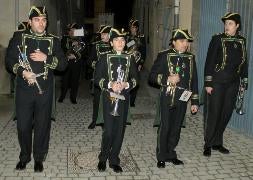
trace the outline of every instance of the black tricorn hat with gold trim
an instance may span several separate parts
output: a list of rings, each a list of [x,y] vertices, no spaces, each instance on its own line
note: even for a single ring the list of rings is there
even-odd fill
[[[130,26],[139,27],[139,21],[137,20],[133,20],[129,22],[129,26],[132,27]]]
[[[121,37],[125,37],[127,33],[124,31],[124,28],[120,29],[112,28],[111,29],[109,33],[110,41],[114,40],[112,39],[114,38]]]
[[[236,24],[239,24],[239,28],[237,29],[240,29],[241,25],[241,17],[238,13],[234,13],[228,12],[230,13],[226,13],[221,19],[223,22],[224,24],[226,20],[231,20],[235,21]]]
[[[47,17],[47,12],[45,6],[41,7],[32,6],[30,9],[29,14],[29,19],[33,19],[31,18],[36,17],[42,16]]]
[[[187,29],[182,30],[184,29],[174,29],[172,32],[172,38],[170,40],[172,43],[173,39],[175,41],[179,39],[186,39],[189,41],[187,42],[192,42],[193,40],[193,38],[189,33]]]
[[[20,22],[18,26],[18,30],[21,31],[25,30],[29,28],[29,25],[27,21],[22,21],[24,22]]]
[[[226,13],[221,19],[224,23],[226,19],[227,20],[232,20],[236,22],[238,24],[242,23],[241,22],[241,18],[239,14],[238,13],[234,13],[228,12],[230,13]]]
[[[73,29],[80,29],[81,27],[76,23],[72,23],[67,25],[67,29],[70,29],[68,30]]]
[[[97,33],[109,33],[112,27],[107,25],[101,25]]]

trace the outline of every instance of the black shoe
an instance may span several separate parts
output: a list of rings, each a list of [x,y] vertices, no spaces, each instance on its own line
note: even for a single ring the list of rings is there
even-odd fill
[[[28,163],[20,161],[19,161],[16,166],[16,170],[22,170],[26,169],[26,164]]]
[[[213,151],[214,150],[217,150],[222,153],[225,154],[229,154],[230,153],[228,149],[227,149],[221,145],[217,145],[219,146],[212,146]]]
[[[168,162],[170,162],[174,164],[175,165],[183,165],[184,164],[183,161],[180,160],[176,158],[173,159],[168,160]]]
[[[94,129],[96,125],[96,123],[97,122],[93,121],[89,124],[88,129]]]
[[[165,162],[163,161],[158,161],[157,163],[157,167],[160,168],[165,168]]]
[[[16,121],[17,119],[16,115],[13,119],[13,121]]]
[[[97,167],[100,172],[102,172],[106,170],[106,162],[101,161],[99,162]]]
[[[55,118],[51,117],[51,121],[54,121],[55,123]]]
[[[204,156],[209,157],[211,156],[211,148],[205,148],[203,154]]]
[[[112,168],[114,172],[118,173],[123,172],[122,168],[118,165],[111,165],[108,167]]]
[[[35,161],[34,168],[34,172],[42,172],[44,170],[43,163],[40,161]]]
[[[77,101],[75,100],[71,100],[73,99],[70,100],[72,104],[77,104]]]

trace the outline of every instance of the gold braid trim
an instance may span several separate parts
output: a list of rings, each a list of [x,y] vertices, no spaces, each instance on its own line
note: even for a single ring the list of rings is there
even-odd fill
[[[19,63],[18,63],[16,63],[13,67],[13,71],[16,75],[17,73],[18,68],[21,66]]]
[[[101,89],[103,89],[103,85],[105,80],[103,77],[99,82],[99,85]]]
[[[158,74],[157,81],[158,84],[161,85],[161,81],[163,76],[162,74]]]
[[[199,95],[197,94],[193,94],[191,98],[192,99],[199,99]]]
[[[58,59],[55,57],[53,57],[53,60],[51,64],[45,64],[46,67],[52,69],[56,69],[56,68],[58,64]]]
[[[242,79],[243,83],[248,83],[248,78],[244,78]]]
[[[212,81],[212,76],[205,76],[205,81]]]
[[[95,69],[96,63],[96,61],[93,61],[92,64],[92,68]]]
[[[131,80],[133,84],[133,88],[136,87],[137,84],[136,79],[132,78]]]

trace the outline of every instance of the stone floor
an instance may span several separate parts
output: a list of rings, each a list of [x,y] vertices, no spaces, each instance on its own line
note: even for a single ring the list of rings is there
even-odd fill
[[[50,145],[48,156],[44,164],[45,168],[42,173],[33,173],[33,161],[29,163],[26,170],[22,171],[16,171],[15,166],[18,160],[19,148],[17,138],[16,121],[12,121],[11,117],[13,110],[13,97],[1,95],[0,101],[0,180],[45,180],[49,179],[56,180],[126,180],[134,179],[145,180],[149,179],[154,180],[175,180],[179,179],[186,180],[225,179],[223,180],[240,179],[253,179],[253,141],[252,139],[227,128],[224,139],[224,143],[232,152],[228,155],[224,155],[213,150],[211,158],[207,158],[202,155],[203,141],[203,131],[202,114],[192,115],[187,112],[186,123],[186,128],[182,128],[181,138],[177,149],[179,159],[183,160],[185,164],[181,166],[175,166],[166,162],[166,169],[157,169],[156,164],[155,150],[156,144],[156,128],[152,127],[155,114],[155,101],[157,94],[157,90],[149,87],[144,84],[141,87],[137,98],[136,107],[131,109],[132,117],[133,121],[131,126],[128,126],[125,135],[121,156],[124,173],[115,174],[109,167],[105,172],[98,172],[96,168],[101,139],[101,128],[97,127],[93,130],[86,129],[91,120],[92,112],[92,97],[89,92],[87,87],[88,81],[82,80],[78,98],[78,105],[72,105],[67,97],[62,104],[57,103],[57,109],[56,122],[52,122],[52,127]]]

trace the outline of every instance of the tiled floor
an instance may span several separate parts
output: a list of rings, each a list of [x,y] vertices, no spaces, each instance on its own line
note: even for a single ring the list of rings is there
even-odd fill
[[[186,119],[186,128],[182,129],[180,142],[176,149],[179,157],[185,164],[182,166],[175,166],[166,162],[166,169],[157,169],[156,164],[155,150],[156,144],[156,129],[152,126],[155,114],[155,101],[158,91],[145,85],[142,85],[137,98],[136,107],[131,109],[132,117],[132,125],[127,127],[121,154],[123,170],[125,167],[125,172],[118,174],[115,173],[109,168],[103,173],[97,171],[96,168],[101,139],[101,128],[97,127],[93,130],[86,129],[92,117],[92,97],[86,87],[87,81],[82,81],[77,105],[72,105],[67,98],[62,104],[57,103],[57,109],[56,122],[52,122],[52,127],[49,154],[44,164],[45,170],[41,173],[33,173],[33,161],[29,163],[26,170],[17,172],[14,168],[18,160],[19,148],[17,137],[16,121],[12,121],[11,117],[13,110],[13,98],[6,96],[0,96],[0,180],[42,180],[46,179],[61,180],[108,180],[143,179],[169,179],[174,180],[178,179],[189,180],[220,179],[253,179],[253,139],[245,136],[229,129],[225,132],[224,143],[232,152],[228,155],[224,155],[214,151],[213,150],[211,158],[207,158],[202,155],[203,143],[203,131],[202,114],[192,115],[188,113]]]

